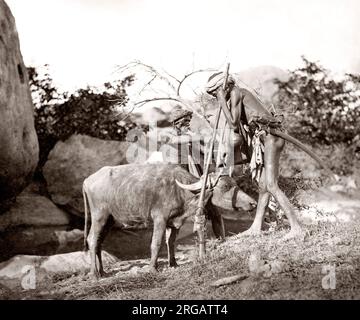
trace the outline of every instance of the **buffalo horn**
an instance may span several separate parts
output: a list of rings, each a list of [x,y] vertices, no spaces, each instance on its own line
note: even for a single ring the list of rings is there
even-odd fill
[[[175,179],[176,182],[178,186],[186,190],[193,191],[197,191],[201,189],[203,182],[204,181],[200,180],[192,184],[187,185],[182,183]]]

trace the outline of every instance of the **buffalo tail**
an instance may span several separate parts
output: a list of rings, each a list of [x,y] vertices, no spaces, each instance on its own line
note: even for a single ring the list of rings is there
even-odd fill
[[[84,231],[84,250],[85,252],[88,251],[89,247],[88,246],[87,239],[89,231],[88,224],[88,216],[89,204],[87,195],[84,184],[82,189],[84,204],[84,214],[85,218]]]

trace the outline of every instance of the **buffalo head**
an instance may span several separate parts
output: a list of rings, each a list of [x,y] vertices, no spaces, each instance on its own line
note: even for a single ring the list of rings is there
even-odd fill
[[[251,197],[241,190],[234,179],[228,175],[218,172],[216,173],[210,173],[208,176],[207,189],[212,191],[211,203],[216,206],[223,209],[228,210],[236,210],[241,209],[247,211],[253,209],[256,205],[256,201]],[[194,192],[200,191],[204,183],[204,179],[202,176],[197,182],[187,185],[180,182],[176,180],[176,183],[182,188]]]

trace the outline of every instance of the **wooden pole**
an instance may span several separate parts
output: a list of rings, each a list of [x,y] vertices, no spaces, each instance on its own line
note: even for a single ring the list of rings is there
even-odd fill
[[[204,173],[204,181],[202,186],[200,195],[199,199],[198,208],[196,214],[198,216],[204,216],[204,201],[207,182],[210,164],[212,159],[212,154],[213,152],[217,129],[222,109],[220,105],[218,110],[215,121],[215,126],[213,132],[212,138],[208,154],[206,161]],[[205,226],[203,225],[202,227],[197,229],[198,238],[199,242],[199,259],[205,259]],[[230,63],[227,63],[224,81],[223,88],[226,89],[227,82],[228,78]],[[205,219],[202,220],[205,221]]]

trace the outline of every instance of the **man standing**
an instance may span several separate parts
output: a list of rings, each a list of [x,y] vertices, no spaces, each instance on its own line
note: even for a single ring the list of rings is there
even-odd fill
[[[242,164],[250,162],[251,169],[253,177],[259,180],[263,164],[263,153],[264,149],[263,142],[263,136],[266,132],[262,129],[264,125],[268,125],[280,127],[282,119],[273,115],[265,106],[257,94],[251,89],[244,86],[236,85],[234,78],[229,74],[226,89],[222,87],[225,76],[223,72],[219,72],[212,75],[208,80],[206,87],[206,92],[212,96],[216,97],[223,111],[219,121],[220,135],[219,148],[217,160],[217,166],[227,166],[235,164]],[[234,156],[233,163],[227,163],[227,157],[230,153]]]
[[[270,133],[271,130],[281,132],[283,117],[270,112],[255,92],[247,87],[236,85],[233,77],[229,77],[229,81],[225,89],[222,87],[224,75],[221,71],[212,75],[208,80],[206,88],[207,93],[217,98],[222,110],[223,124],[219,125],[234,131],[234,137],[231,141],[228,137],[225,139],[232,148],[225,149],[221,155],[225,155],[220,160],[220,165],[227,165],[226,160],[226,154],[230,151],[234,152],[234,164],[241,164],[250,163],[250,167],[252,178],[258,182],[259,190],[258,204],[255,218],[251,228],[245,232],[249,234],[259,234],[260,232],[264,216],[270,200],[273,204],[275,200],[288,218],[291,227],[291,231],[286,238],[297,237],[303,237],[303,233],[301,227],[296,218],[295,210],[283,191],[278,187],[279,165],[280,155],[285,143],[284,139],[278,135],[274,135]]]

